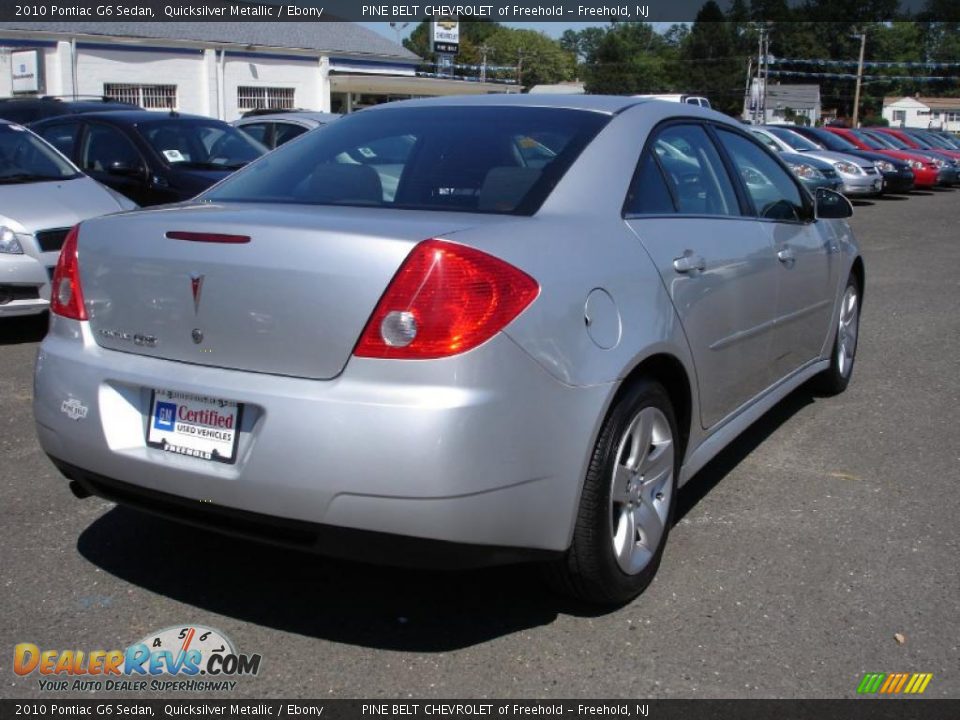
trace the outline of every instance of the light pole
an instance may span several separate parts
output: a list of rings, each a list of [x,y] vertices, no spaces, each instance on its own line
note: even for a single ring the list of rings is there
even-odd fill
[[[395,32],[397,45],[401,45],[401,37],[400,37],[402,30],[406,28],[410,23],[406,22],[401,23],[399,22],[392,21],[388,23]]]
[[[856,81],[854,103],[853,107],[852,124],[853,128],[858,127],[859,109],[859,103],[863,70],[866,35],[864,32],[858,34],[852,35],[859,38],[861,42],[860,47]]]

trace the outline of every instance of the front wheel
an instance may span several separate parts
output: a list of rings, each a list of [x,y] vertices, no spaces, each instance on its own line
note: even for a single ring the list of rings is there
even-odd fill
[[[562,592],[592,603],[607,605],[618,605],[632,600],[650,584],[658,568],[670,528],[675,501],[680,452],[675,415],[667,393],[659,383],[645,380],[631,386],[613,406],[601,430],[584,483],[572,545],[563,558],[549,568],[548,578]]]
[[[835,395],[845,391],[851,378],[858,344],[860,310],[861,304],[861,290],[857,277],[851,273],[842,298],[831,357],[831,366],[816,377],[815,388],[824,395]]]

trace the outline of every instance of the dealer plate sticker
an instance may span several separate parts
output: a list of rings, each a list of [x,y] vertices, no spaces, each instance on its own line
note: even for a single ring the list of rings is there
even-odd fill
[[[235,462],[243,406],[237,402],[176,391],[155,389],[152,393],[147,438],[147,445],[170,452],[206,460],[228,463]]]

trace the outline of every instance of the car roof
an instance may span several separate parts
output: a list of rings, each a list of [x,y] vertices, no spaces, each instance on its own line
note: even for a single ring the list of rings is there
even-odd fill
[[[134,124],[150,120],[169,119],[202,120],[216,123],[223,122],[207,116],[178,113],[171,114],[167,111],[152,111],[140,109],[131,109],[129,110],[103,110],[94,112],[84,113],[84,117],[91,117],[97,119],[103,119],[122,124]],[[58,120],[63,120],[66,116],[61,115],[38,120],[35,124],[45,123]]]
[[[615,114],[633,106],[646,103],[675,104],[655,100],[625,96],[558,94],[502,94],[445,96],[391,102],[364,109],[362,112],[372,112],[401,107],[479,106],[484,107],[529,107],[573,109]],[[698,107],[690,105],[691,110]]]
[[[335,113],[327,113],[316,111],[292,111],[290,112],[282,112],[253,115],[234,121],[235,125],[248,124],[267,121],[273,121],[282,120],[291,121],[304,120],[311,121],[322,124],[328,123],[340,118],[342,115]]]

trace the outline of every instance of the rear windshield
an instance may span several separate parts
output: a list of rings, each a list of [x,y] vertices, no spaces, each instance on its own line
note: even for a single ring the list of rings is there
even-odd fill
[[[202,196],[203,200],[359,206],[513,214],[533,214],[586,145],[610,119],[608,115],[580,110],[520,107],[408,107],[360,112],[284,145],[248,169],[234,175]]]

